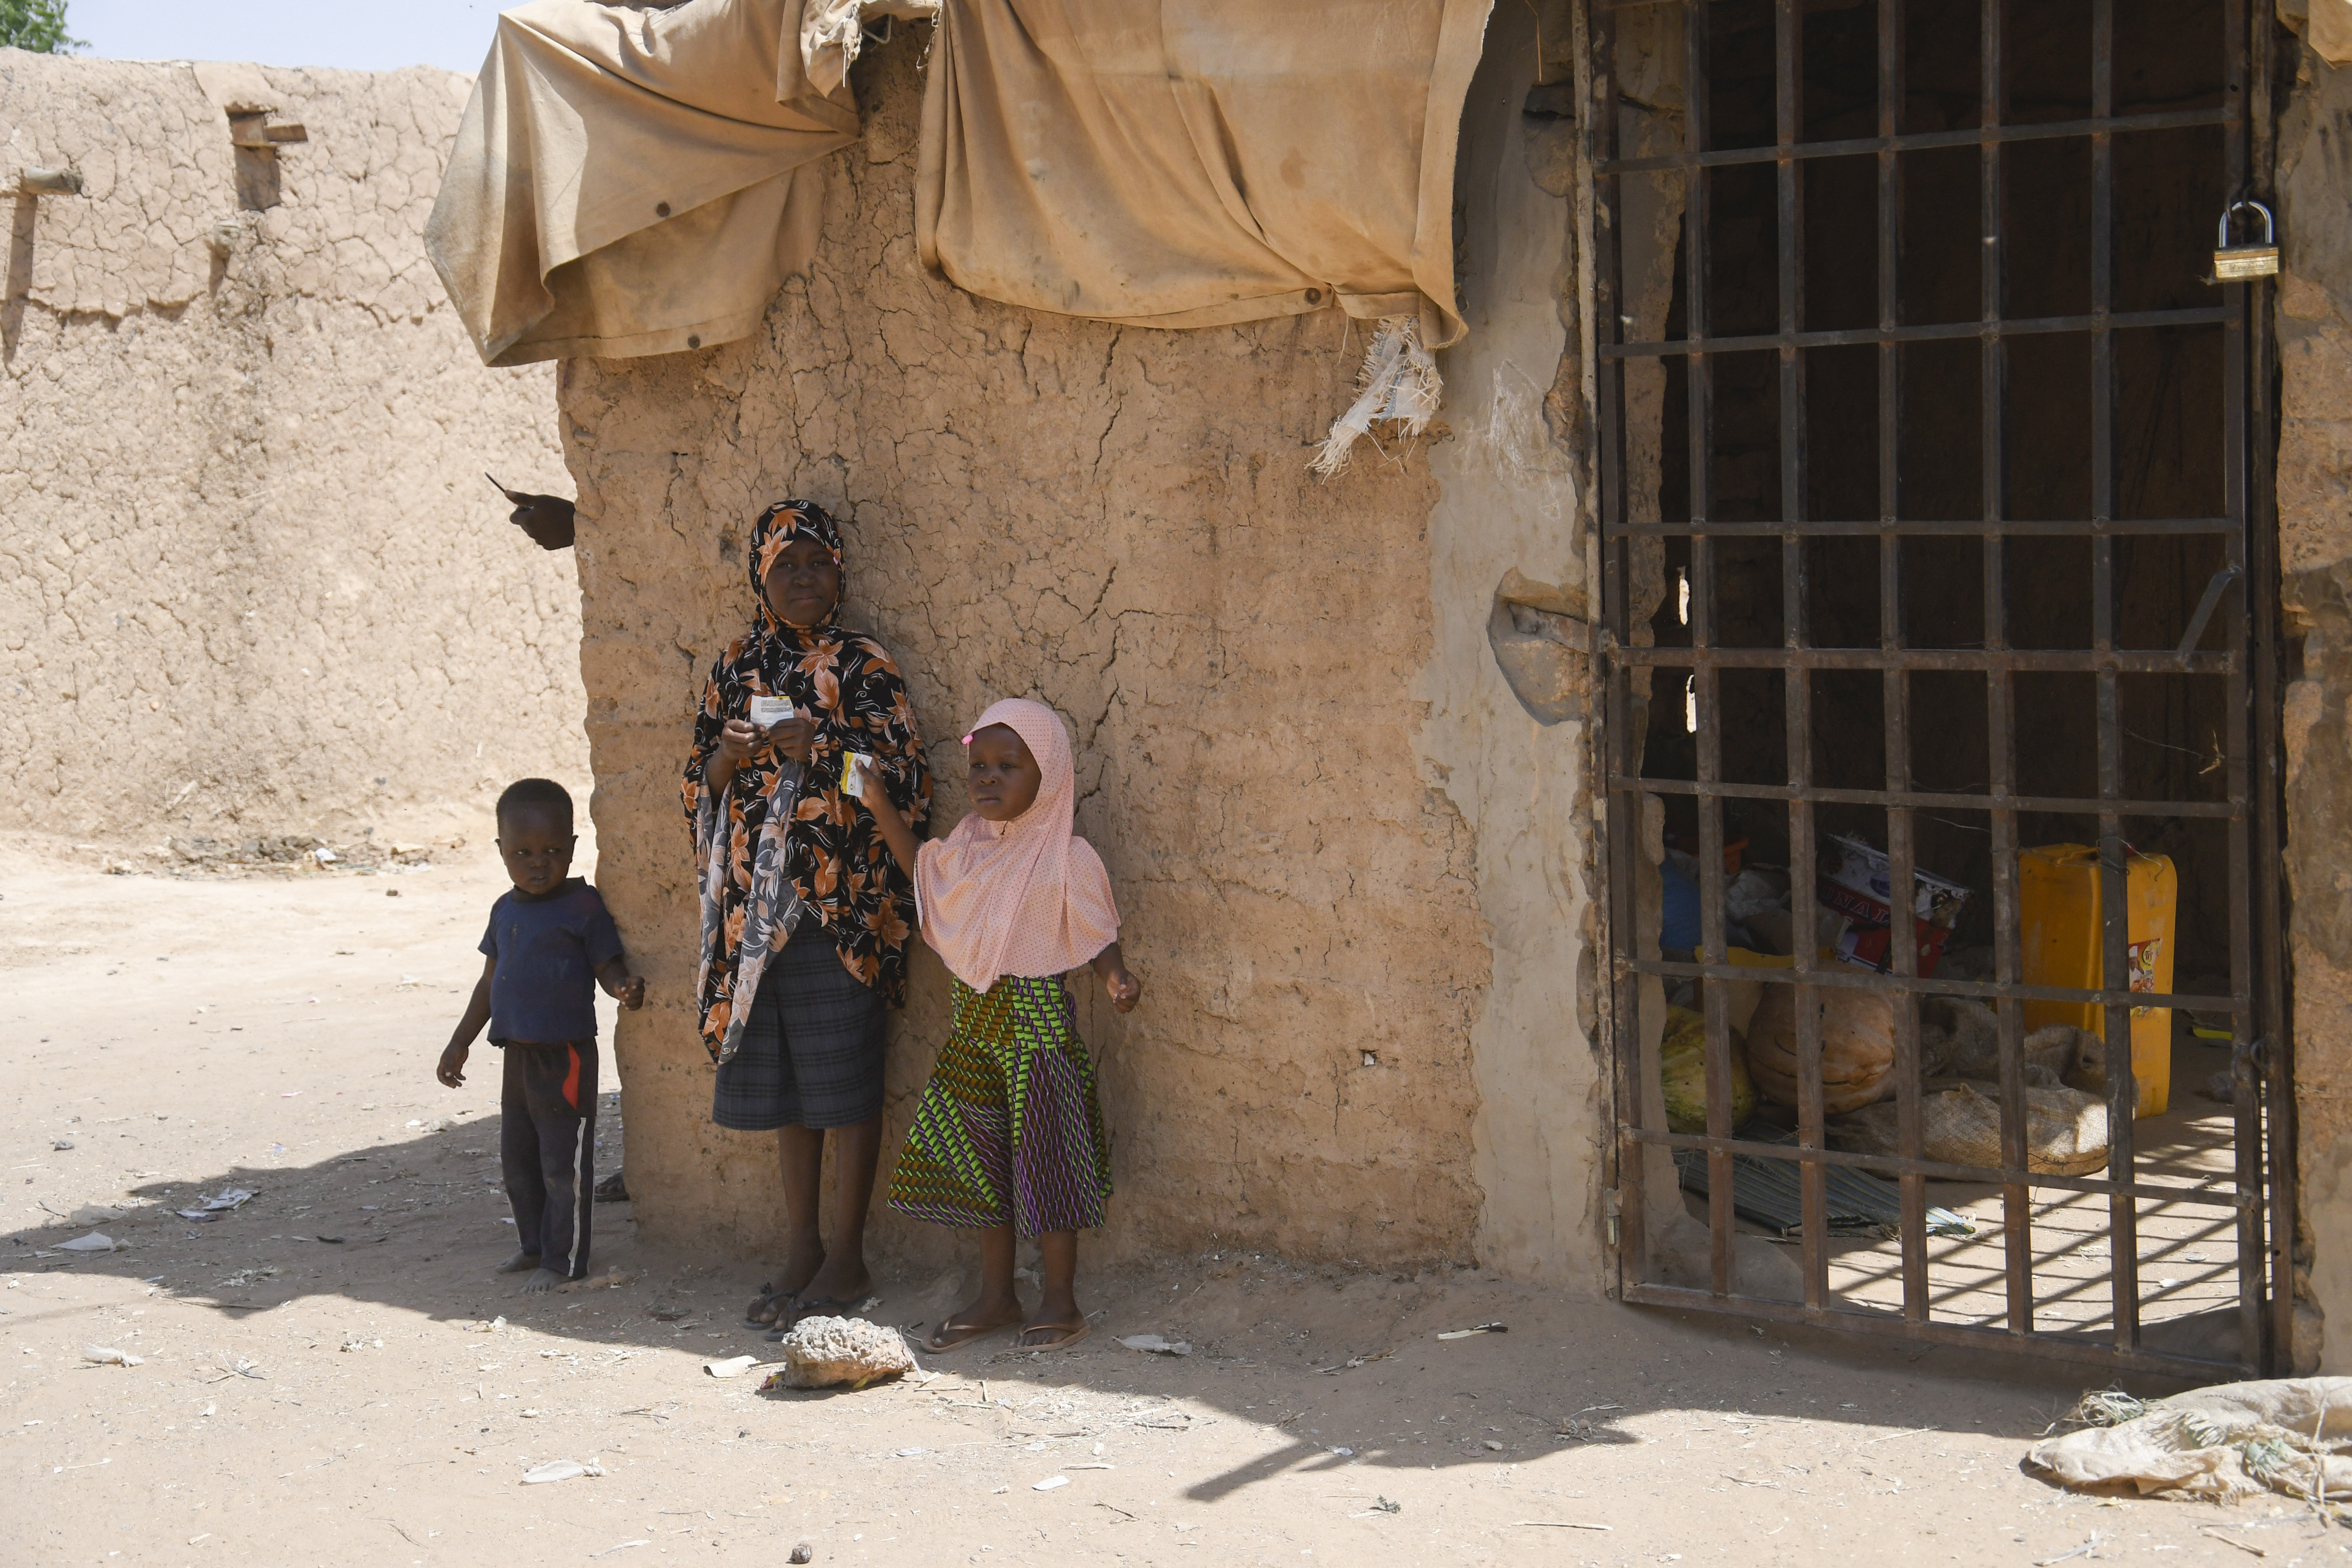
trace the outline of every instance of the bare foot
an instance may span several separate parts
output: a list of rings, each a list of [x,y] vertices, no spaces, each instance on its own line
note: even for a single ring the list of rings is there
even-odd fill
[[[545,1293],[556,1286],[564,1282],[564,1276],[540,1267],[522,1282],[521,1290],[524,1294]]]
[[[541,1259],[541,1253],[530,1250],[519,1250],[497,1267],[496,1273],[502,1274],[510,1274],[538,1269]]]

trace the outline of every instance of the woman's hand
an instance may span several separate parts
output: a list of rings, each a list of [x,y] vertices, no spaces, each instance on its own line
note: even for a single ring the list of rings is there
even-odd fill
[[[705,765],[704,780],[706,787],[715,795],[723,793],[730,786],[735,775],[749,759],[759,737],[759,730],[745,718],[728,720],[722,727],[717,747]]]
[[[755,733],[776,755],[804,766],[810,759],[816,727],[814,719],[803,716],[798,716]]]

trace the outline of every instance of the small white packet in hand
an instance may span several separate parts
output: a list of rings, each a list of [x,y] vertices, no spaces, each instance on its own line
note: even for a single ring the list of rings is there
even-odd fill
[[[748,716],[751,724],[763,729],[772,727],[795,716],[795,710],[789,697],[762,695],[750,696]]]
[[[843,792],[855,798],[860,797],[864,780],[872,776],[873,758],[868,755],[854,752],[845,752],[843,759],[841,788]]]

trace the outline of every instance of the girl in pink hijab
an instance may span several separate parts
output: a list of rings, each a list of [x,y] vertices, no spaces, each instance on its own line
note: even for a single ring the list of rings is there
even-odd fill
[[[1090,965],[1122,1014],[1137,1005],[1142,984],[1126,968],[1117,938],[1118,917],[1105,869],[1091,845],[1073,833],[1075,793],[1071,742],[1062,720],[1044,704],[1016,698],[992,706],[965,739],[972,810],[943,841],[920,843],[877,785],[860,784],[858,797],[875,816],[896,859],[915,876],[920,931],[954,976],[951,1030],[923,1093],[889,1188],[890,1205],[915,1218],[981,1230],[982,1283],[979,1295],[942,1321],[926,1344],[941,1353],[1019,1324],[1020,1349],[1062,1349],[1086,1337],[1088,1322],[1074,1299],[1076,1230],[1100,1225],[1111,1186],[1108,1142],[1090,1059],[1077,1033],[1065,972]],[[1039,1239],[1045,1287],[1037,1313],[1025,1314],[1014,1287],[1015,1232]]]

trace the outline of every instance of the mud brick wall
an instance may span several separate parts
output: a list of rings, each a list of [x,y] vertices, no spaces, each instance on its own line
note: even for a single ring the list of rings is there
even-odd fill
[[[477,822],[496,789],[522,772],[586,781],[576,592],[569,558],[541,554],[507,526],[482,471],[525,488],[562,489],[551,367],[486,371],[470,349],[424,255],[420,235],[470,83],[435,69],[372,74],[204,68],[87,60],[0,50],[0,191],[19,192],[26,167],[78,171],[77,194],[16,194],[0,322],[0,828],[140,847],[179,834],[236,839],[292,831],[349,835],[368,823],[419,834]],[[237,151],[226,108],[266,99],[271,123],[301,123],[309,137],[274,152]]]
[[[2276,323],[2283,376],[2278,497],[2286,646],[2284,736],[2287,753],[2287,847],[2302,1229],[2295,1245],[2301,1306],[2296,1361],[2306,1365],[2316,1351],[2327,1373],[2352,1372],[2352,885],[2344,870],[2352,821],[2352,743],[2347,740],[2347,704],[2352,701],[2352,68],[2333,68],[2305,48],[2279,137],[2282,257]],[[2332,1325],[2320,1343],[2320,1312]]]
[[[919,48],[877,49],[857,67],[866,138],[835,161],[815,276],[788,285],[752,339],[698,354],[569,366],[562,394],[565,451],[581,494],[583,648],[604,888],[651,980],[646,1011],[624,1018],[617,1043],[630,1098],[627,1167],[641,1221],[668,1236],[758,1254],[782,1233],[773,1141],[710,1126],[711,1069],[692,1027],[697,918],[679,784],[693,708],[710,658],[751,617],[743,545],[753,516],[773,499],[813,497],[845,520],[847,621],[879,636],[901,664],[940,781],[935,832],[963,812],[960,734],[996,697],[1035,695],[1068,717],[1078,747],[1079,825],[1109,866],[1145,1001],[1124,1019],[1081,987],[1080,1027],[1100,1059],[1119,1190],[1098,1256],[1245,1240],[1297,1255],[1366,1261],[1473,1257],[1482,1222],[1471,1037],[1492,967],[1477,881],[1479,845],[1424,749],[1475,783],[1475,743],[1423,734],[1433,706],[1465,707],[1424,679],[1438,637],[1430,521],[1440,492],[1427,459],[1365,463],[1328,486],[1307,476],[1314,444],[1346,401],[1365,338],[1335,312],[1227,330],[1149,331],[1028,313],[972,298],[922,275],[911,233]],[[919,949],[908,1008],[892,1019],[887,1151],[895,1151],[945,1027],[946,971]],[[878,1215],[883,1250],[919,1261],[957,1256],[956,1238]],[[1447,632],[1483,660],[1492,577]],[[1561,343],[1556,317],[1538,390],[1549,382]]]

